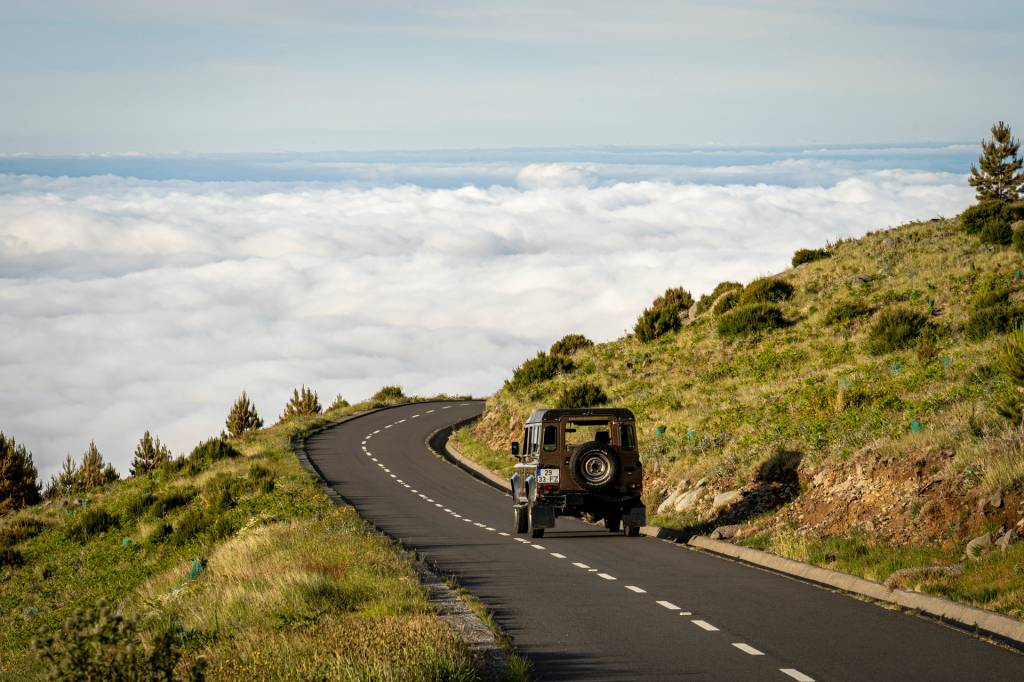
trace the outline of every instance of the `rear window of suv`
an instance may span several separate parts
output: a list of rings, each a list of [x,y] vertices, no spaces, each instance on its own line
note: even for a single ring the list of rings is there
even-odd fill
[[[543,436],[543,450],[546,452],[554,452],[557,448],[557,427],[553,425],[548,425],[544,427]]]

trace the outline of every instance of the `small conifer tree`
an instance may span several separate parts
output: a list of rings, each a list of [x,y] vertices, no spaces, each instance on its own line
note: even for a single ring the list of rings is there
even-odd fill
[[[1017,200],[1024,189],[1024,175],[1020,172],[1024,163],[1018,155],[1020,141],[1012,137],[1010,126],[1000,121],[991,127],[992,138],[988,141],[982,141],[982,152],[977,167],[972,163],[969,182],[976,190],[977,199],[982,202],[989,201],[998,201],[1004,203],[1009,203]]]
[[[135,449],[134,458],[130,466],[130,472],[133,477],[147,474],[170,461],[171,457],[170,450],[160,442],[159,437],[153,437],[147,429]]]
[[[30,454],[23,445],[17,444],[13,438],[8,438],[0,431],[0,515],[41,501],[38,474]]]
[[[92,440],[83,456],[82,462],[77,471],[77,477],[80,490],[89,490],[109,483],[119,478],[112,465],[104,462],[102,455]]]
[[[78,469],[72,456],[68,453],[58,474],[52,476],[44,492],[44,496],[48,499],[57,497],[70,495],[79,492],[79,484]]]
[[[227,434],[231,437],[238,437],[249,431],[262,428],[263,422],[244,390],[232,407],[226,421]]]
[[[317,393],[303,386],[299,389],[294,389],[292,397],[286,406],[284,413],[281,415],[280,420],[284,421],[297,416],[304,416],[319,415],[322,410]]]

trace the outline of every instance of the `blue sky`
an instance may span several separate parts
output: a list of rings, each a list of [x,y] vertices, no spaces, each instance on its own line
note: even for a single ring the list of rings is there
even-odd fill
[[[870,0],[847,2],[552,2],[485,3],[448,1],[427,3],[225,0],[221,2],[82,0],[74,2],[0,2],[0,151],[38,153],[300,151],[590,145],[806,144],[812,142],[977,141],[996,118],[1023,125],[1024,89],[1014,87],[1024,55],[1024,4],[1017,2],[885,2]]]

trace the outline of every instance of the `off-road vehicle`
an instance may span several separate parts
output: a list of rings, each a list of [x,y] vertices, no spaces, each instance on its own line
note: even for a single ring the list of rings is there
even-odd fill
[[[634,415],[627,409],[613,408],[584,408],[580,409],[543,409],[535,411],[525,423],[522,449],[517,441],[512,443],[511,451],[519,460],[511,480],[514,501],[515,533],[527,533],[536,538],[542,537],[546,529],[554,527],[557,516],[582,517],[591,522],[603,521],[609,532],[619,532],[622,526],[627,536],[636,536],[646,521],[646,511],[641,499],[643,479],[637,446]]]

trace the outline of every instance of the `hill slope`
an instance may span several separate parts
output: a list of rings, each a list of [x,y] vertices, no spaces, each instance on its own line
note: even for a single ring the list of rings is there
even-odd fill
[[[572,369],[542,381],[509,383],[488,401],[483,420],[455,436],[464,451],[497,469],[509,467],[508,442],[520,438],[523,419],[536,407],[554,404],[565,387],[587,380],[603,388],[612,404],[630,407],[637,415],[646,474],[646,501],[657,523],[706,532],[717,526],[739,524],[738,540],[793,557],[883,580],[900,568],[961,561],[965,542],[985,531],[1023,527],[1020,486],[1024,478],[1024,436],[995,409],[1007,387],[994,362],[1005,337],[1001,330],[983,335],[996,309],[1012,315],[1023,296],[1019,254],[1005,247],[985,245],[960,230],[958,218],[910,224],[829,246],[830,257],[803,264],[776,276],[793,286],[792,296],[778,304],[789,325],[753,335],[722,336],[714,310],[703,310],[678,331],[643,344],[634,336],[578,350],[570,358]],[[910,571],[893,576],[893,584],[927,590],[1020,616],[1024,613],[1024,578],[1013,568],[1024,559],[1023,543],[979,561],[944,571]],[[919,336],[897,351],[871,353],[871,330],[885,311],[899,308],[923,322]],[[977,306],[999,298],[1010,298],[978,314]]]

